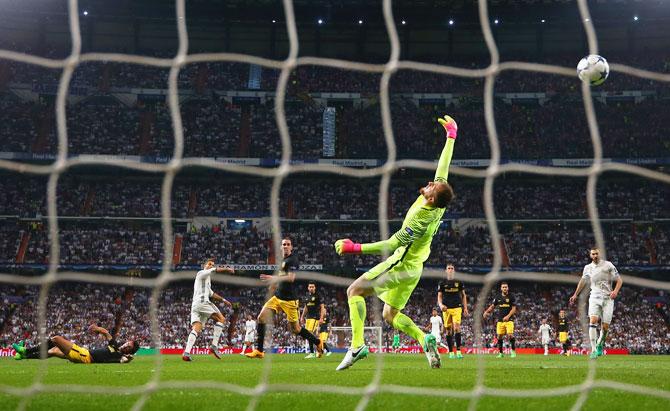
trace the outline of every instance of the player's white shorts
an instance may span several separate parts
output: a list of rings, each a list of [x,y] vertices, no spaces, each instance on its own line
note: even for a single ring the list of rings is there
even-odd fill
[[[541,342],[542,342],[543,345],[548,344],[550,343],[550,339],[548,338],[542,338]]]
[[[196,322],[200,322],[204,325],[211,315],[215,313],[220,313],[219,308],[214,304],[210,302],[206,302],[204,303],[200,303],[196,305],[192,305],[191,312],[191,324]]]
[[[255,331],[245,333],[244,342],[254,342],[256,338],[256,334]]]
[[[433,333],[431,332],[432,335],[435,336],[436,340],[436,343],[439,344],[441,343],[441,336],[439,332],[435,333]]]
[[[589,304],[588,313],[589,317],[594,316],[599,317],[603,323],[610,324],[612,319],[614,302],[610,297],[594,296],[590,296],[589,300]]]

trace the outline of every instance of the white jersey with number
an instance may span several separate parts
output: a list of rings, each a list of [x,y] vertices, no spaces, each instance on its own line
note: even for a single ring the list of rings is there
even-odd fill
[[[440,336],[441,326],[442,328],[443,322],[442,317],[438,315],[436,316],[431,316],[430,320],[431,324],[431,332],[435,337]]]
[[[608,298],[613,289],[611,283],[619,278],[619,274],[615,266],[611,262],[604,260],[600,260],[597,264],[593,263],[587,264],[584,268],[582,278],[590,280],[590,296],[597,298]]]
[[[193,296],[192,307],[198,306],[206,303],[210,302],[210,297],[213,293],[211,286],[211,280],[210,276],[212,272],[215,272],[216,268],[209,268],[211,269],[202,270],[197,273],[196,278],[194,284],[194,291]]]
[[[542,324],[539,328],[539,332],[541,336],[542,343],[545,344],[549,342],[550,340],[550,336],[551,328],[549,324]]]

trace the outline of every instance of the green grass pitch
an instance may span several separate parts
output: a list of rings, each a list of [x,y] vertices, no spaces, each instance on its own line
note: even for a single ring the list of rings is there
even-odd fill
[[[183,363],[179,356],[164,356],[160,381],[171,381],[174,387],[153,392],[144,405],[145,410],[245,410],[251,397],[215,388],[186,388],[178,386],[180,381],[198,382],[213,381],[251,388],[257,384],[263,372],[263,362],[244,358],[238,355],[227,355],[220,362],[210,356],[194,356],[195,362]],[[485,383],[487,387],[515,389],[553,388],[581,383],[587,375],[589,360],[583,356],[570,357],[529,355],[499,359],[489,355],[483,357],[486,365]],[[381,383],[416,387],[467,390],[475,386],[477,358],[469,355],[463,360],[443,360],[443,367],[438,370],[429,369],[423,355],[385,355]],[[302,355],[274,355],[269,376],[270,383],[319,384],[331,386],[364,387],[372,381],[375,375],[376,358],[372,356],[344,372],[334,372],[343,354],[336,354],[321,359],[305,360]],[[146,355],[127,365],[106,364],[81,365],[55,359],[48,360],[48,368],[43,380],[44,384],[101,385],[119,387],[137,387],[150,381],[156,371],[154,357]],[[29,398],[0,393],[0,410],[12,410],[24,404],[28,410],[129,410],[139,398],[138,394],[42,393]],[[670,356],[610,356],[597,359],[597,379],[608,380],[657,388],[670,392]],[[257,410],[353,410],[361,399],[360,395],[291,391],[267,393],[260,397]],[[370,410],[463,410],[468,407],[469,399],[387,393],[376,393],[367,405]],[[670,400],[646,395],[599,388],[591,391],[583,410],[670,410]],[[477,410],[569,410],[578,398],[578,394],[541,398],[518,398],[483,396],[477,405]],[[40,361],[17,361],[4,357],[0,362],[0,383],[3,388],[29,386],[39,371]]]

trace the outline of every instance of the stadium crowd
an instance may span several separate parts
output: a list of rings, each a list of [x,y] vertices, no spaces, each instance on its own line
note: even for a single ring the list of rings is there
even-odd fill
[[[54,286],[49,293],[47,307],[47,335],[61,334],[82,345],[101,345],[99,338],[86,332],[88,325],[94,323],[112,329],[118,329],[121,338],[136,338],[145,346],[152,346],[149,311],[150,291],[143,289],[66,283]],[[646,298],[659,295],[656,291],[624,287],[616,305],[608,346],[615,348],[626,348],[636,353],[670,353],[670,325]],[[518,313],[515,318],[515,335],[518,347],[540,347],[538,328],[542,319],[546,318],[555,331],[558,311],[567,308],[572,344],[577,348],[589,343],[583,334],[576,307],[568,307],[567,302],[573,286],[558,286],[518,284],[512,283],[511,293],[517,299]],[[0,301],[4,302],[0,314],[0,347],[24,338],[31,344],[37,340],[37,288],[20,286],[3,286],[0,290]],[[192,292],[190,284],[182,283],[167,288],[160,293],[158,314],[161,348],[182,348],[189,331],[189,318]],[[234,304],[232,308],[222,309],[227,319],[222,344],[240,348],[244,333],[244,322],[249,314],[255,318],[266,298],[265,288],[234,288],[215,283],[213,288]],[[436,287],[430,280],[424,280],[414,293],[405,312],[421,326],[427,325],[435,301]],[[333,326],[344,326],[348,325],[348,313],[344,289],[319,284],[319,292],[323,297]],[[274,326],[272,341],[275,346],[303,348],[304,341],[287,331],[285,316],[278,316]],[[463,318],[462,330],[465,346],[472,347],[475,343],[472,316]],[[483,331],[484,347],[495,347],[495,322],[485,320]],[[331,333],[330,341],[334,346],[341,347],[348,345],[350,335],[345,332]],[[478,298],[479,286],[466,285],[472,313]],[[211,325],[199,338],[196,346],[207,347],[211,338]],[[383,324],[384,344],[389,347],[393,331]],[[401,338],[402,345],[409,346],[416,345],[404,334]],[[368,325],[380,324],[370,309]],[[300,295],[306,294],[306,284],[298,284]]]

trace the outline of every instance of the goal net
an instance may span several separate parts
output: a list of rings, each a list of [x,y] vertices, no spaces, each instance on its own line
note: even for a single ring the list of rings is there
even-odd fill
[[[57,190],[61,176],[74,167],[84,165],[115,167],[162,175],[161,200],[163,255],[170,256],[173,249],[172,194],[175,177],[182,168],[193,166],[248,175],[273,178],[270,197],[274,254],[281,257],[280,190],[285,179],[292,173],[325,173],[356,178],[380,177],[379,196],[379,238],[389,238],[388,204],[391,175],[400,169],[434,170],[435,163],[423,160],[398,160],[390,107],[389,80],[399,69],[484,80],[484,102],[485,126],[491,149],[490,163],[484,171],[463,167],[451,167],[450,174],[484,179],[484,206],[493,252],[492,269],[484,276],[469,276],[464,280],[481,284],[473,316],[475,345],[482,345],[482,316],[486,299],[495,284],[502,280],[544,281],[574,286],[575,278],[566,274],[503,271],[500,235],[494,208],[493,182],[502,174],[513,172],[544,176],[584,177],[588,179],[586,198],[588,213],[596,243],[605,258],[607,250],[596,203],[596,185],[602,172],[616,171],[670,184],[670,175],[638,166],[603,161],[603,149],[590,88],[583,83],[581,89],[594,155],[588,166],[559,168],[502,161],[494,112],[494,82],[500,73],[512,71],[531,72],[577,77],[574,68],[522,62],[501,62],[492,28],[486,0],[477,2],[482,32],[490,57],[490,64],[485,68],[471,69],[401,60],[401,46],[390,0],[382,0],[383,15],[391,50],[388,60],[385,64],[368,64],[351,61],[299,56],[299,41],[292,0],[282,0],[290,48],[286,60],[272,60],[249,55],[226,53],[190,54],[185,0],[175,0],[176,20],[179,45],[177,54],[172,58],[151,58],[143,56],[113,53],[82,53],[78,1],[67,0],[72,50],[62,61],[0,49],[0,58],[55,69],[62,69],[55,104],[57,131],[57,159],[47,166],[0,159],[0,168],[12,172],[48,176],[47,199],[49,242],[50,249],[48,271],[42,276],[28,277],[10,273],[0,273],[0,283],[40,285],[37,310],[39,341],[46,340],[47,297],[51,286],[62,280],[128,286],[128,278],[92,273],[59,271],[60,252]],[[102,61],[150,66],[168,69],[168,101],[174,136],[173,156],[166,164],[151,164],[108,156],[69,156],[66,116],[66,100],[74,70],[82,63]],[[221,163],[208,158],[184,158],[184,134],[178,94],[178,76],[184,65],[198,62],[240,62],[280,70],[274,105],[282,149],[280,165],[272,169]],[[285,114],[287,85],[291,71],[304,64],[381,74],[379,100],[387,157],[383,166],[366,169],[320,164],[293,164],[291,139]],[[659,389],[596,378],[596,363],[591,361],[585,380],[553,389],[506,389],[490,387],[485,382],[486,361],[479,355],[476,382],[472,389],[425,388],[385,384],[380,377],[384,365],[383,356],[377,356],[375,377],[369,385],[358,387],[341,387],[322,384],[284,385],[270,383],[269,372],[263,372],[254,389],[233,383],[208,382],[207,388],[223,390],[253,397],[248,409],[257,408],[259,397],[268,392],[305,390],[362,397],[357,409],[363,409],[377,393],[396,393],[470,399],[470,409],[476,409],[479,399],[486,395],[502,397],[543,397],[578,394],[573,410],[581,409],[593,388],[607,388],[670,400],[670,393]],[[150,395],[157,390],[201,388],[204,381],[168,381],[161,379],[162,357],[158,355],[152,378],[145,384],[131,388],[105,386],[45,383],[47,361],[40,363],[41,369],[28,387],[0,387],[2,393],[23,398],[20,409],[36,394],[47,392],[74,393],[140,394],[132,410],[142,409]],[[158,316],[159,293],[173,281],[192,279],[192,272],[174,272],[169,258],[163,258],[161,274],[152,279],[133,278],[133,286],[151,288],[149,316],[154,347],[161,347]],[[589,54],[598,54],[598,42],[586,0],[578,0],[577,4],[587,37]],[[657,81],[670,82],[670,75],[612,63],[611,72]],[[337,286],[347,285],[350,280],[323,273],[299,273],[302,277]],[[626,284],[669,290],[669,283],[625,276]],[[258,286],[257,281],[220,275],[214,281],[243,286]],[[374,302],[370,315],[374,321],[381,321],[379,302]],[[383,346],[380,327],[369,327],[368,332]],[[438,278],[443,274],[435,270],[426,270],[424,278]],[[264,363],[266,371],[273,367],[270,355]],[[336,332],[347,335],[346,327]]]

